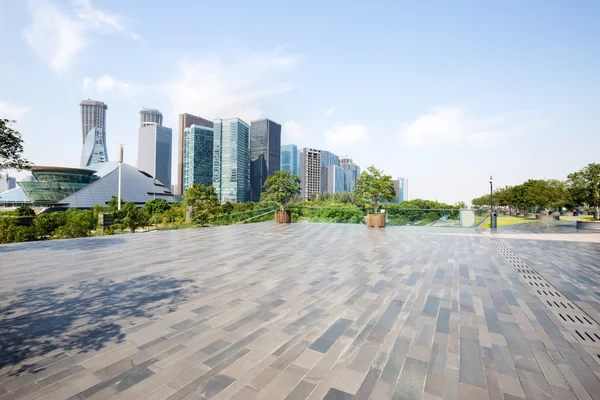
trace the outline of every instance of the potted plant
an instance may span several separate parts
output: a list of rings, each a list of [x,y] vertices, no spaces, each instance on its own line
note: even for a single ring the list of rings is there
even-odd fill
[[[390,175],[383,175],[382,171],[376,169],[374,166],[369,166],[366,171],[363,171],[356,183],[355,193],[361,198],[365,198],[367,207],[372,209],[373,213],[367,213],[367,227],[385,227],[385,214],[379,212],[380,204],[382,200],[393,201],[396,197],[393,182]]]
[[[296,196],[300,193],[300,181],[299,177],[294,175],[289,171],[276,171],[273,175],[267,178],[264,184],[265,192],[262,193],[262,199],[268,201],[274,201],[280,204],[280,210],[275,212],[275,223],[291,223],[291,212],[285,209],[289,200]]]

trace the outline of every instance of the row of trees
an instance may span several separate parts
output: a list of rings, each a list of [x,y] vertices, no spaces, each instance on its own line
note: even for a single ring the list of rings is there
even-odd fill
[[[565,208],[570,209],[581,207],[588,208],[595,207],[595,220],[600,220],[600,164],[592,163],[576,172],[569,174],[567,182],[553,179],[547,180],[529,180],[519,185],[502,187],[495,190],[493,194],[493,200],[494,205],[504,206],[512,209],[539,208],[548,210]],[[486,194],[472,200],[472,204],[476,206],[490,206],[490,194]]]

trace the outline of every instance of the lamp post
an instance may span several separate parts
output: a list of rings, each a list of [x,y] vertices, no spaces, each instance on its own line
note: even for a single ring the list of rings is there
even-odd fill
[[[491,174],[489,179],[490,187],[490,211],[494,210],[493,209],[493,182]]]
[[[497,228],[497,211],[494,210],[493,205],[493,182],[492,177],[491,175],[489,180],[490,186],[490,228],[494,229]]]
[[[122,173],[123,151],[123,145],[122,143],[118,143],[118,155],[117,159],[118,165],[118,210],[121,210],[121,195],[122,177]]]

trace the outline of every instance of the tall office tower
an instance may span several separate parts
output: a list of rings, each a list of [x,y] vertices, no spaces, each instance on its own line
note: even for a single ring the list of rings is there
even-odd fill
[[[283,171],[290,171],[294,175],[300,177],[300,161],[299,163],[300,155],[297,146],[293,144],[287,145],[281,145],[281,164],[280,169]]]
[[[171,188],[171,175],[172,169],[171,165],[172,157],[172,129],[159,125],[154,124],[145,126],[139,128],[138,147],[138,169],[148,173],[161,182],[167,188]]]
[[[399,179],[395,179],[397,180],[392,180],[393,185],[395,193],[395,199],[391,201],[394,203],[398,203],[402,202],[401,197],[402,197],[402,193]]]
[[[406,178],[400,177],[398,178],[399,184],[399,189],[400,195],[399,202],[406,201],[410,200],[409,195],[408,183],[408,179]]]
[[[340,160],[338,156],[328,151],[322,150],[320,151],[321,155],[321,188],[320,192],[324,193],[329,191],[328,186],[327,171],[327,167],[331,165],[340,166]]]
[[[354,164],[352,158],[349,157],[351,156],[345,155],[341,155],[339,159],[339,166],[342,168],[349,164]]]
[[[183,194],[183,189],[184,185],[183,182],[184,146],[184,130],[192,125],[198,125],[213,128],[213,122],[191,114],[184,113],[179,115],[178,138],[178,164],[177,187],[179,192],[175,194]]]
[[[151,125],[162,125],[163,121],[163,117],[162,113],[158,110],[154,109],[149,109],[144,107],[140,112],[140,127]]]
[[[184,130],[184,159],[183,174],[184,180],[182,193],[196,182],[205,186],[209,186],[213,184],[213,152],[214,128],[197,125],[193,125]]]
[[[98,128],[94,128],[88,133],[82,151],[81,161],[80,162],[80,167],[84,168],[93,164],[101,163],[109,161],[107,152],[105,136],[102,130]]]
[[[344,155],[340,160],[340,167],[344,170],[345,176],[345,186],[344,190],[348,192],[354,192],[356,186],[356,182],[359,177],[361,172],[360,167],[352,162],[352,159]]]
[[[345,191],[345,174],[344,169],[336,165],[330,165],[327,167],[327,180],[328,178],[327,188],[329,193],[337,193]]]
[[[250,162],[249,133],[250,129],[249,125],[240,119],[236,118],[230,119],[222,119],[214,121],[213,164],[213,183],[220,202],[248,202],[250,194]]]
[[[85,141],[88,134],[94,127],[102,130],[104,139],[106,139],[106,114],[107,106],[105,103],[88,99],[80,102],[82,130],[82,142],[85,146]]]
[[[0,193],[16,188],[16,178],[6,175],[1,177],[0,178]]]
[[[305,148],[301,151],[300,162],[301,196],[303,200],[310,200],[316,194],[321,193],[321,179],[322,175],[321,170],[321,151],[315,149]]]
[[[281,153],[281,125],[267,119],[264,119],[256,121],[252,121],[250,127],[250,201],[256,202],[260,201],[261,194],[264,190],[263,186],[267,178],[280,169]]]

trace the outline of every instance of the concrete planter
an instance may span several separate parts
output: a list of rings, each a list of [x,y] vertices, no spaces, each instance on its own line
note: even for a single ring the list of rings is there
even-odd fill
[[[571,211],[564,211],[559,214],[562,216],[573,216],[573,212]]]
[[[536,218],[536,214],[532,213],[526,213],[525,216],[525,218],[534,219]]]
[[[588,230],[599,231],[600,233],[600,221],[577,221],[576,223],[576,227],[577,229]]]
[[[275,222],[278,223],[291,223],[291,212],[289,211],[276,211],[275,214]]]
[[[549,215],[545,215],[539,214],[534,217],[538,220],[559,220],[560,218],[560,216]]]
[[[386,221],[385,214],[368,214],[367,217],[367,226],[370,227],[374,227],[381,228],[385,227],[386,223]]]
[[[511,212],[507,211],[505,211],[504,210],[503,215],[507,215],[507,216],[511,215]]]

